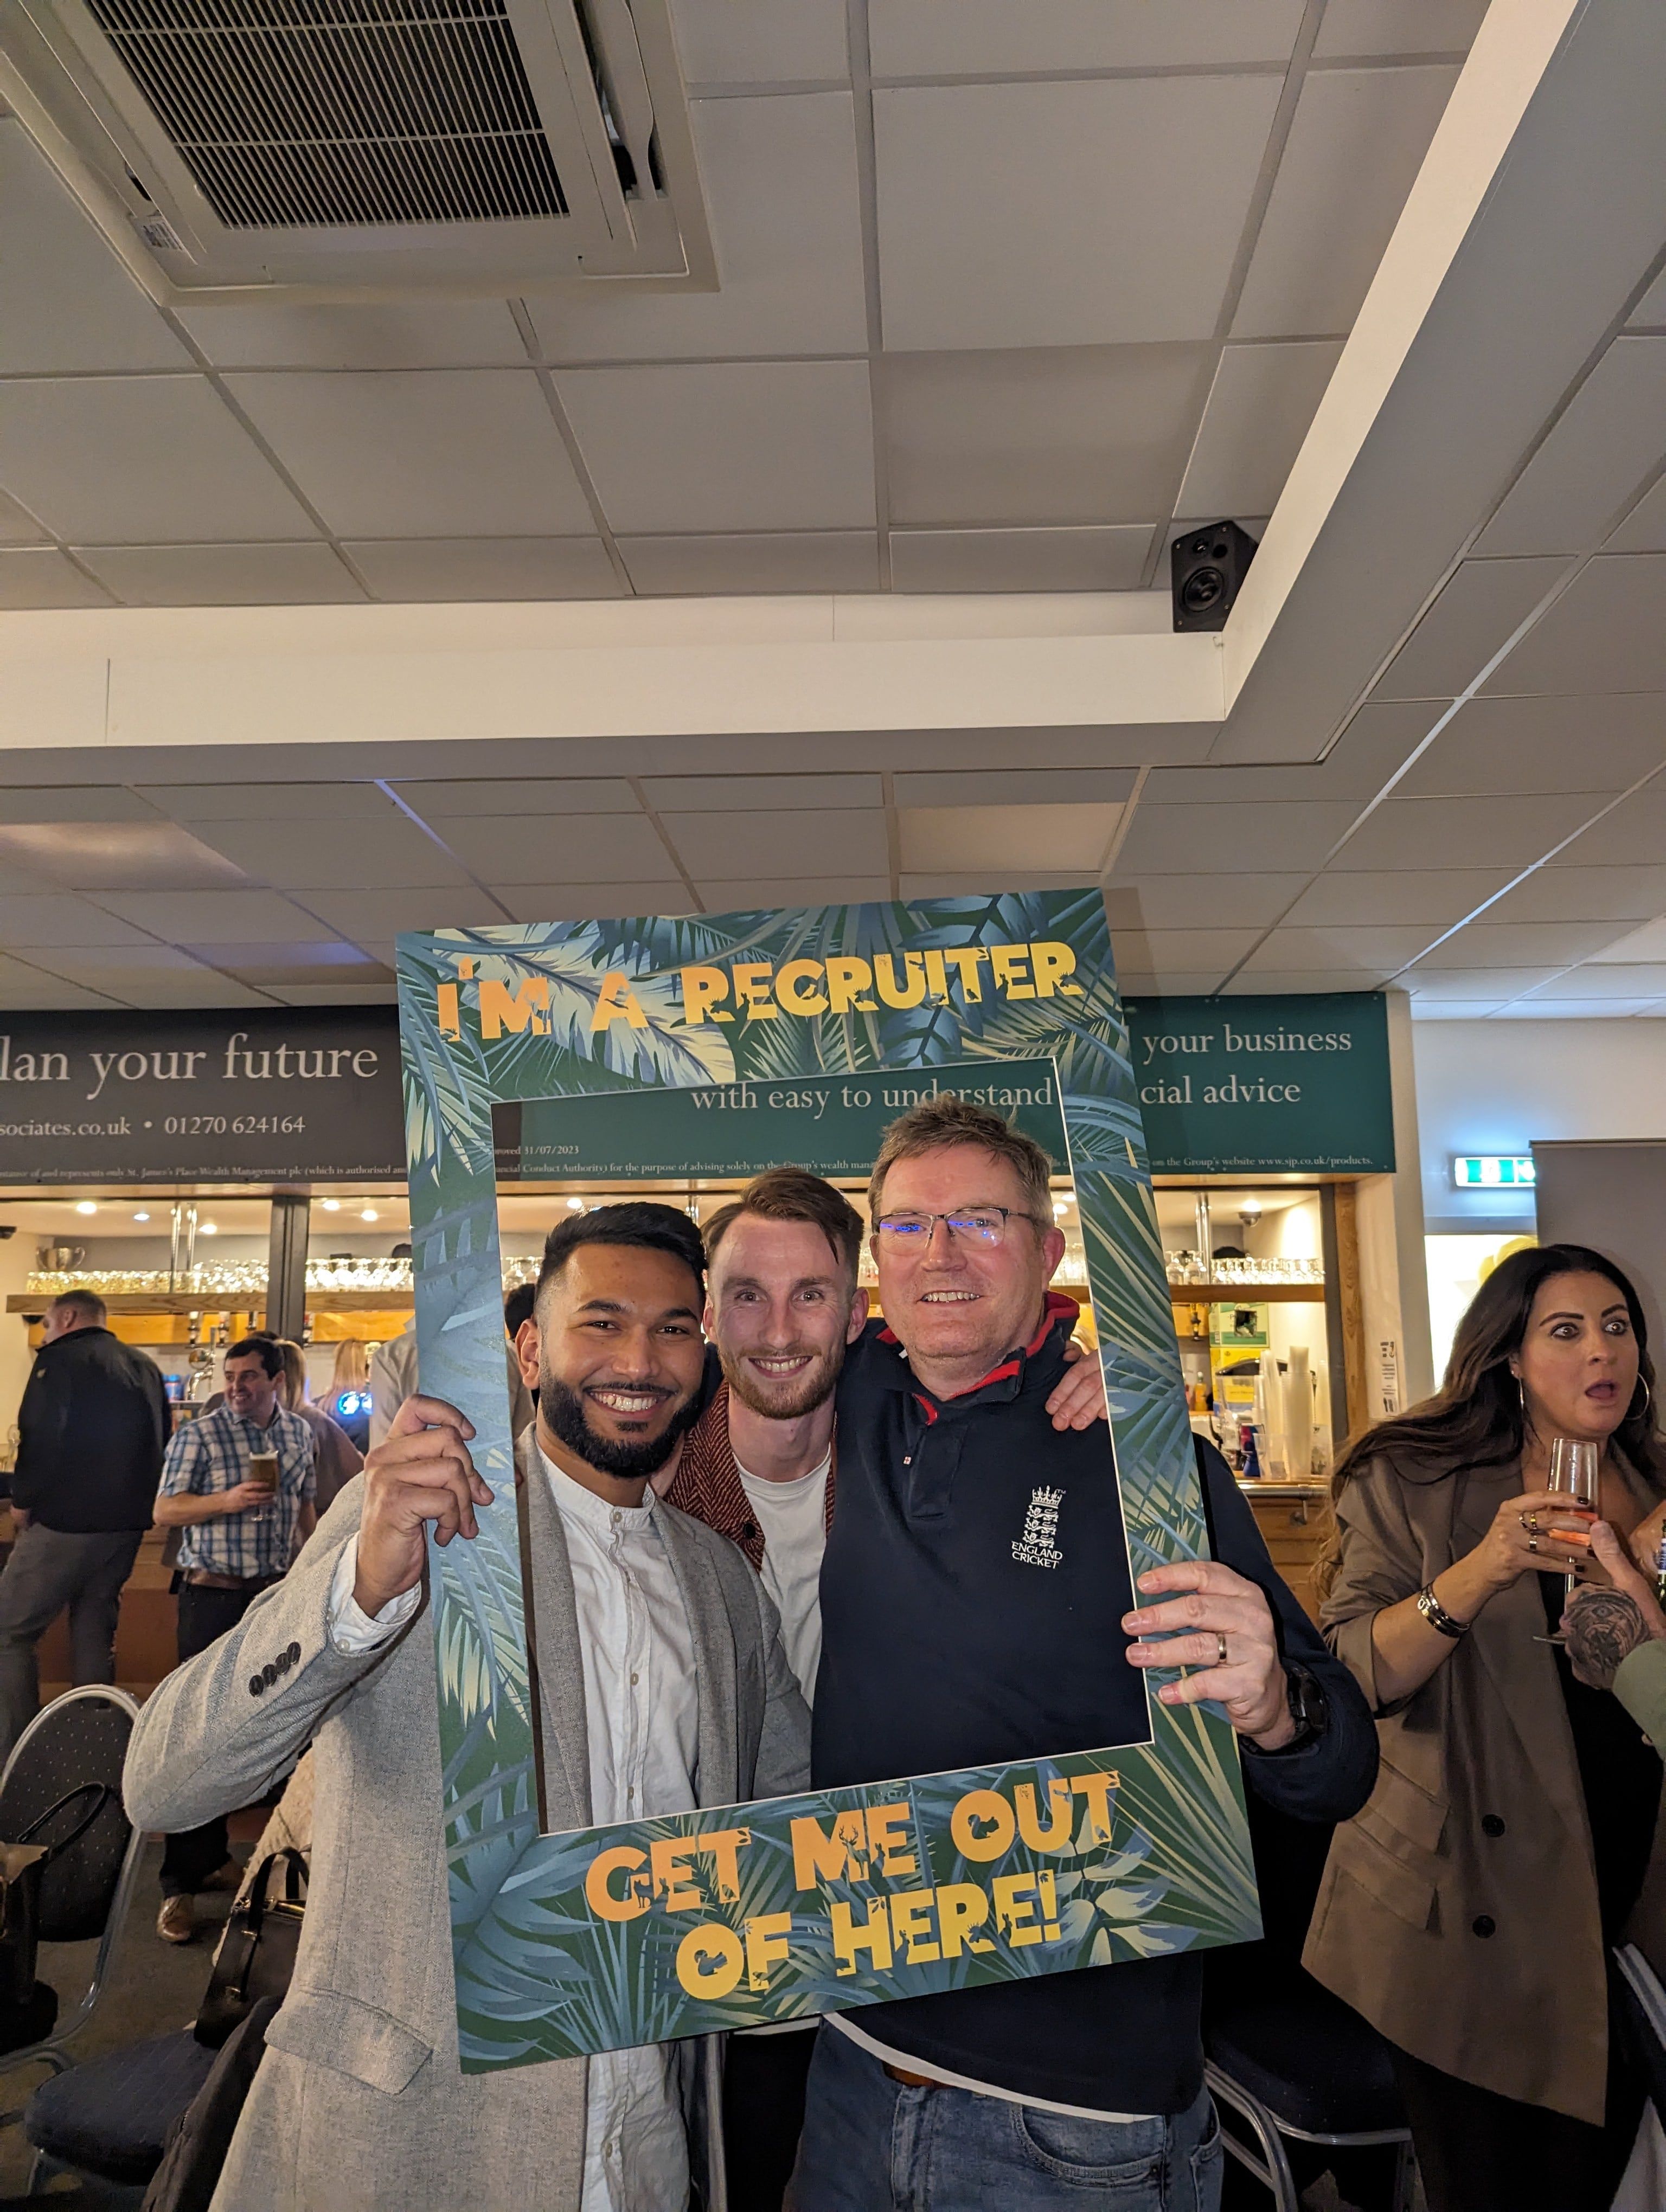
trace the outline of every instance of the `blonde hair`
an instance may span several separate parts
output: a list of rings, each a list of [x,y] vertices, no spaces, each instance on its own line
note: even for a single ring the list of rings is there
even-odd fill
[[[293,1340],[277,1338],[274,1342],[282,1359],[282,1370],[278,1389],[279,1399],[285,1409],[293,1412],[307,1401],[307,1393],[305,1359],[301,1347]]]
[[[348,1337],[337,1344],[333,1368],[326,1395],[332,1396],[343,1392],[362,1390],[368,1387],[368,1361],[364,1340]]]
[[[1053,1225],[1049,1188],[1051,1160],[1041,1145],[994,1110],[946,1092],[913,1107],[886,1128],[870,1181],[868,1197],[869,1222],[877,1226],[881,1214],[885,1180],[897,1162],[961,1146],[975,1146],[1013,1167],[1038,1228]]]

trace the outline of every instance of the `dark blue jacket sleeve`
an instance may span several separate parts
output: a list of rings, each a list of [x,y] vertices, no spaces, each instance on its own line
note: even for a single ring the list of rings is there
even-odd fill
[[[1201,1439],[1194,1439],[1214,1557],[1262,1588],[1272,1609],[1281,1654],[1287,1665],[1298,1666],[1321,1683],[1329,1703],[1329,1725],[1314,1742],[1286,1754],[1262,1754],[1248,1741],[1241,1741],[1246,1788],[1278,1812],[1304,1821],[1336,1823],[1359,1812],[1374,1788],[1377,1768],[1377,1733],[1363,1694],[1349,1669],[1335,1660],[1274,1567],[1250,1510],[1220,1452]]]

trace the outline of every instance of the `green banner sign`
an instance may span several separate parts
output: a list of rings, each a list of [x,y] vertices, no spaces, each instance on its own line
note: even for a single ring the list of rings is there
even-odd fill
[[[1322,995],[1130,1000],[1127,1006],[1130,1051],[1152,1169],[1158,1173],[1388,1173],[1395,1166],[1385,1000],[1379,993]]]

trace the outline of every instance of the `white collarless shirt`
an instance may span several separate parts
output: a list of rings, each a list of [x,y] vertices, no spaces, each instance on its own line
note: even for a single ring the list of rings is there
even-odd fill
[[[692,1809],[696,1802],[699,1711],[693,1639],[682,1594],[657,1520],[663,1509],[651,1490],[639,1508],[617,1508],[575,1481],[543,1455],[529,1432],[527,1458],[549,1485],[562,1520],[571,1565],[584,1684],[593,1822],[598,1826]],[[685,2212],[690,2176],[674,2044],[595,2054],[589,2061],[581,2212]],[[396,1632],[420,1602],[420,1589],[406,1592],[371,1620],[353,1601],[357,1539],[344,1552],[331,1587],[329,1632],[338,1650],[368,1651]]]
[[[826,1496],[832,1457],[831,1443],[819,1464],[801,1477],[783,1482],[757,1476],[736,1461],[737,1473],[763,1536],[763,1582],[779,1613],[783,1650],[806,1703],[812,1706],[822,1644],[818,1582],[825,1545]]]

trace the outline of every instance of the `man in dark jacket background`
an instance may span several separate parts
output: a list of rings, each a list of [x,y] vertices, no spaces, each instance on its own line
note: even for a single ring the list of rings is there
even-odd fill
[[[161,1371],[149,1358],[125,1345],[106,1328],[106,1307],[88,1291],[73,1291],[55,1300],[46,1316],[42,1341],[18,1412],[20,1442],[11,1488],[17,1537],[0,1581],[0,1761],[39,1708],[38,1643],[58,1613],[68,1607],[73,1676],[76,1685],[112,1681],[119,1598],[150,1517],[171,1419]]]

